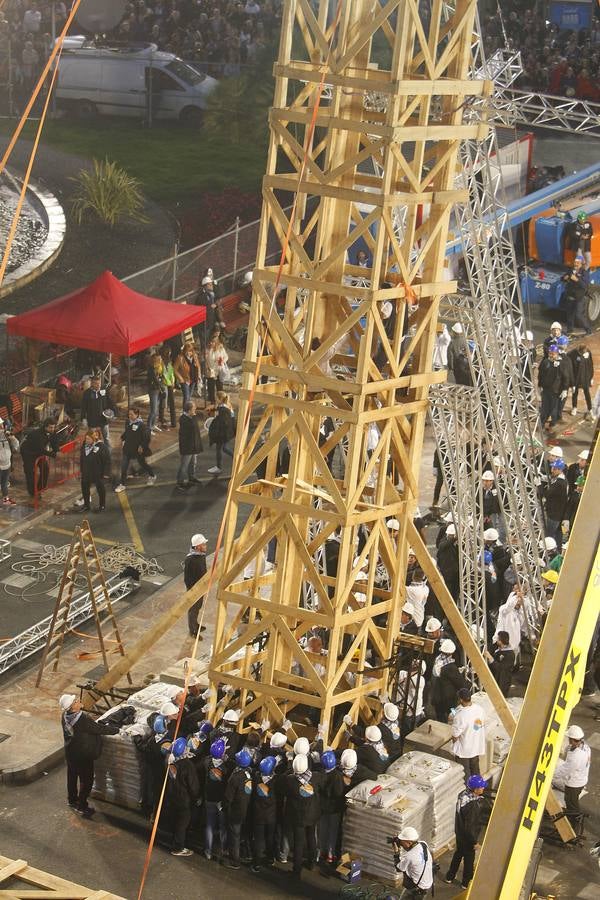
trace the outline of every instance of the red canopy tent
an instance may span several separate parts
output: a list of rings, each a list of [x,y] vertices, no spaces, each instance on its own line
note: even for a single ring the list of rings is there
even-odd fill
[[[130,356],[204,321],[206,317],[206,309],[200,306],[186,305],[147,297],[134,291],[121,282],[110,271],[106,271],[88,286],[28,312],[7,319],[7,334],[18,335],[53,343],[124,356]]]

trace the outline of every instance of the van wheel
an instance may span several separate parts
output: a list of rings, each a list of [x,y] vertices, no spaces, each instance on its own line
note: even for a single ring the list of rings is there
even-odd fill
[[[593,325],[600,323],[600,287],[595,287],[590,290],[588,294],[587,315],[589,322]]]
[[[85,120],[89,120],[95,118],[98,113],[96,105],[92,102],[88,100],[79,100],[76,105],[76,114],[78,119]]]
[[[198,128],[202,126],[204,118],[203,111],[197,107],[185,107],[180,114],[180,121],[184,126]]]

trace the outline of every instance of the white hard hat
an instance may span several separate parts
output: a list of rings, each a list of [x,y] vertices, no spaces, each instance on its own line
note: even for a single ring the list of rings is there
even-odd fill
[[[441,622],[437,618],[433,617],[427,621],[425,628],[426,633],[431,633],[437,631],[441,629]]]
[[[213,283],[213,277],[209,275],[207,275],[202,278],[202,283],[201,281],[202,286],[205,286],[210,283]]]
[[[276,732],[271,736],[270,743],[270,747],[273,749],[280,749],[284,747],[287,741],[287,738],[285,734],[281,732]]]
[[[499,539],[499,535],[498,531],[494,528],[490,528],[485,530],[483,536],[485,541],[496,541]]]
[[[443,516],[443,521],[447,523],[449,523],[453,522],[453,513],[450,511]]]
[[[456,323],[452,326],[451,330],[456,334],[462,334],[463,332],[463,328],[461,324],[460,323]]]
[[[310,743],[306,737],[299,737],[295,742],[293,747],[293,751],[295,755],[303,755],[307,756],[310,751]]]
[[[448,536],[455,536],[456,534],[456,530],[455,525],[452,523],[447,526],[445,533]]]
[[[562,331],[562,326],[560,322],[556,321],[555,321],[550,325],[550,330],[558,329]]]
[[[396,721],[399,716],[399,708],[394,704],[389,702],[384,704],[383,710],[385,718],[391,721]]]
[[[68,711],[77,698],[75,694],[64,694],[60,696],[58,703],[59,702],[60,709],[64,712]]]
[[[566,734],[567,738],[575,740],[583,740],[584,736],[584,733],[581,727],[577,725],[572,725],[567,729]]]
[[[375,743],[379,742],[381,739],[381,733],[380,729],[376,726],[372,725],[367,727],[365,731],[365,737],[368,742]]]
[[[450,654],[455,653],[456,647],[453,641],[449,639],[444,639],[440,645],[440,651],[445,654]]]
[[[406,614],[414,618],[416,611],[414,605],[410,602],[406,602],[402,608],[401,612]]]
[[[229,709],[223,714],[223,720],[227,722],[234,723],[238,723],[240,718],[240,714],[237,710]]]
[[[549,447],[548,454],[550,456],[555,456],[559,458],[563,458],[563,451],[561,447],[559,446],[554,446],[550,448]]]
[[[400,526],[400,525],[398,520],[394,518],[387,520],[387,525],[388,529],[393,530],[399,530]]]
[[[382,318],[386,319],[390,317],[393,311],[393,304],[389,301],[385,301],[381,306],[381,310],[380,310]]]
[[[558,547],[555,539],[549,536],[544,538],[544,544],[545,550],[549,551],[554,550]]]
[[[525,332],[525,336],[526,340],[531,341],[535,340],[534,339],[534,335],[532,331],[526,330]]]
[[[416,553],[414,549],[415,548],[409,547],[408,551],[408,555],[416,556]]]
[[[160,709],[160,714],[162,717],[175,715],[179,712],[179,708],[175,704],[170,701],[165,701],[167,702],[163,703]]]
[[[340,763],[342,768],[349,769],[354,768],[357,764],[357,755],[355,750],[349,748],[343,751],[340,759]]]
[[[582,450],[578,455],[578,459],[588,460],[589,458],[589,450]]]
[[[513,557],[513,561],[515,565],[520,566],[522,563],[522,554],[518,551],[514,553]]]
[[[244,274],[243,282],[247,285],[252,283],[253,279],[253,271],[249,271]]]
[[[495,476],[491,470],[486,470],[482,475],[482,480],[491,480],[493,481]]]
[[[419,835],[416,829],[410,826],[407,826],[402,829],[398,835],[398,841],[406,841],[415,842],[419,840]]]
[[[207,539],[202,533],[198,533],[193,535],[191,539],[191,546],[193,547],[204,544],[207,544]]]
[[[306,773],[309,767],[308,761],[308,757],[304,754],[299,754],[294,757],[293,764],[293,772],[298,775]]]

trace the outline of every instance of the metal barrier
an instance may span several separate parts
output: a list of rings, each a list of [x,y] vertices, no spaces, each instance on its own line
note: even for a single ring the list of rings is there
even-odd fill
[[[79,439],[75,438],[60,447],[55,457],[44,455],[36,458],[33,471],[34,481],[34,508],[38,509],[41,495],[44,491],[51,489],[68,481],[80,477],[80,469],[79,464],[81,443]]]

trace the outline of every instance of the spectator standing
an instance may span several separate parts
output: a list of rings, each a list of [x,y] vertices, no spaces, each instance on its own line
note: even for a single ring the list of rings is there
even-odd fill
[[[22,458],[28,493],[32,498],[35,494],[35,475],[34,471],[36,460],[41,459],[38,477],[37,490],[43,490],[48,482],[49,474],[49,468],[48,457],[55,457],[59,448],[56,432],[56,422],[49,417],[43,423],[27,432],[21,441],[20,450]]]
[[[185,559],[184,566],[184,582],[187,591],[193,588],[207,573],[206,559],[207,539],[203,534],[199,533],[192,536],[190,544],[190,549]],[[196,637],[198,630],[198,615],[203,603],[204,597],[200,596],[188,610],[188,628],[191,637]],[[205,629],[204,625],[201,630]]]
[[[583,392],[587,410],[584,416],[585,421],[592,421],[592,404],[590,388],[593,384],[594,364],[591,352],[586,344],[579,344],[576,348],[569,353],[573,367],[573,371],[574,385],[572,397],[572,407],[571,414],[576,416],[579,391]]]
[[[109,465],[111,456],[110,433],[108,418],[114,418],[116,409],[108,391],[101,386],[101,376],[97,374],[92,377],[90,387],[83,392],[81,403],[81,421],[83,428],[100,430],[109,458]],[[108,413],[108,417],[103,414]]]
[[[216,451],[216,465],[208,469],[209,474],[218,475],[222,470],[222,457],[223,453],[233,458],[233,453],[227,444],[235,436],[235,421],[234,412],[227,393],[220,392],[217,394],[218,404],[215,416],[211,421],[208,429],[210,445],[215,445]]]
[[[0,488],[2,495],[2,503],[6,506],[15,505],[15,501],[10,498],[9,493],[9,483],[13,454],[19,451],[19,442],[16,437],[9,432],[3,419],[0,418]]]
[[[133,407],[128,412],[128,420],[125,430],[121,436],[122,446],[121,477],[119,482],[114,491],[118,493],[126,490],[126,480],[130,463],[135,461],[147,476],[147,485],[153,485],[156,481],[156,476],[152,468],[147,461],[147,457],[151,455],[150,445],[151,437],[151,432],[141,418],[138,407]]]
[[[91,509],[90,503],[91,486],[95,486],[98,496],[98,512],[104,511],[106,502],[106,492],[104,480],[110,473],[110,458],[106,446],[100,439],[99,432],[95,429],[89,429],[86,434],[80,453],[81,490],[84,502],[83,509],[87,511]]]
[[[193,341],[187,341],[176,359],[174,366],[174,374],[176,382],[183,394],[183,401],[185,402],[191,399],[194,392],[197,391],[201,372],[199,358],[194,345]]]
[[[227,368],[228,358],[227,352],[222,342],[218,329],[211,335],[206,350],[205,357],[207,392],[207,401],[213,405],[216,401],[216,391],[223,391],[223,375]]]
[[[161,428],[158,426],[157,422],[161,400],[164,406],[167,395],[167,391],[164,378],[164,366],[162,358],[160,354],[154,353],[151,358],[147,371],[147,381],[150,404],[150,408],[147,423],[148,427],[152,433],[160,432]]]
[[[538,385],[541,391],[541,401],[540,416],[543,427],[548,431],[557,425],[560,412],[560,399],[563,389],[566,393],[567,386],[564,382],[560,364],[558,345],[552,342],[548,347],[548,356],[540,361],[538,372]]]
[[[177,475],[177,490],[184,491],[193,484],[201,484],[201,480],[196,477],[198,455],[204,451],[201,432],[202,424],[196,409],[195,401],[190,400],[184,403],[183,412],[179,421],[179,443],[180,463]]]
[[[159,399],[159,419],[161,428],[165,429],[169,427],[165,421],[165,407],[168,406],[170,421],[170,427],[175,428],[177,424],[174,392],[175,386],[175,379],[174,368],[172,360],[172,352],[170,347],[163,347],[161,354],[163,362],[163,382],[166,393],[162,392]]]

